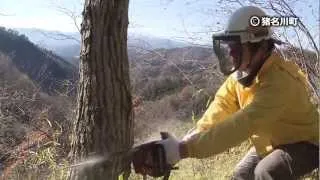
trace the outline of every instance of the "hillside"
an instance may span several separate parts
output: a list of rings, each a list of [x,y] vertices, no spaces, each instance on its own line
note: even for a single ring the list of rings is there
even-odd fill
[[[8,55],[12,60],[17,69],[25,74],[38,85],[40,86],[42,90],[50,94],[65,91],[67,81],[73,82],[77,76],[75,73],[76,69],[74,66],[52,52],[40,47],[30,42],[27,37],[23,35],[19,35],[18,32],[9,29],[7,30],[1,26],[0,31],[0,51]]]
[[[12,59],[0,51],[0,137],[0,177],[10,171],[10,168],[22,162],[28,157],[30,152],[35,151],[43,144],[53,140],[55,136],[56,130],[62,128],[58,138],[61,146],[65,148],[69,146],[68,140],[64,139],[69,132],[69,130],[64,128],[70,126],[70,120],[73,114],[71,108],[74,103],[74,98],[63,96],[51,96],[44,92],[41,92],[36,83],[25,74],[18,69]]]
[[[171,130],[177,128],[186,132],[190,125],[202,115],[208,104],[212,99],[213,95],[224,79],[223,75],[217,71],[217,62],[213,56],[212,49],[197,47],[185,47],[182,48],[147,50],[136,49],[135,51],[131,50],[129,53],[130,71],[132,90],[134,96],[135,118],[135,135],[137,143],[147,137],[159,136],[155,132],[168,129]]]
[[[34,151],[38,151],[44,144],[54,141],[60,142],[58,148],[68,149],[70,143],[68,139],[70,120],[73,117],[72,106],[74,106],[74,95],[76,91],[74,84],[78,73],[75,67],[50,51],[40,48],[29,41],[25,36],[21,35],[14,31],[0,28],[0,116],[1,120],[0,125],[0,177],[5,176],[9,173],[12,173],[12,168],[26,160]],[[59,151],[54,154],[58,156],[65,156],[66,151]]]
[[[211,88],[213,84],[217,83],[217,78],[212,70],[216,69],[216,63],[213,59],[212,49],[197,47],[184,47],[186,48],[162,49],[158,49],[151,51],[136,51],[135,54],[129,52],[130,69],[133,88],[133,93],[138,96],[142,96],[147,100],[153,100],[161,98],[166,94],[176,92],[186,86],[191,85],[198,89],[207,87]]]

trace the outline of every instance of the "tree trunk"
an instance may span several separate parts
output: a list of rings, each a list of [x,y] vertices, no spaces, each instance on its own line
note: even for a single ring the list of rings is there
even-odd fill
[[[78,100],[77,115],[74,127],[71,154],[73,163],[78,163],[87,160],[93,160],[97,163],[78,166],[71,169],[70,179],[82,179],[93,180],[105,179],[112,180],[117,179],[120,173],[130,166],[129,161],[125,158],[125,153],[118,153],[121,151],[127,151],[133,146],[133,116],[129,75],[129,66],[127,54],[128,1],[129,0],[86,0],[83,13],[83,21],[81,27],[82,44],[80,58],[80,78],[78,94]],[[95,157],[95,159],[90,159],[90,157]]]

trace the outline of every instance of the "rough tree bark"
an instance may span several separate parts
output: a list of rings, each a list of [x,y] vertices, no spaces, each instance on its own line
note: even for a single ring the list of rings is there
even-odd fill
[[[128,168],[129,163],[124,157],[125,153],[115,153],[129,150],[133,144],[133,118],[129,74],[129,66],[127,52],[128,4],[130,0],[86,0],[84,5],[83,18],[81,29],[82,43],[80,57],[80,78],[78,94],[78,100],[77,115],[75,123],[72,144],[71,155],[73,163],[79,163],[91,156],[109,158],[105,161],[85,166],[79,166],[71,170],[70,179],[82,179],[93,180],[105,179],[112,180],[117,179],[119,174]]]

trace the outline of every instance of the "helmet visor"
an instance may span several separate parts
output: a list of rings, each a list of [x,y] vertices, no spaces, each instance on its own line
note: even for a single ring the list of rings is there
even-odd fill
[[[237,35],[227,36],[222,35],[216,36],[214,34],[213,39],[213,49],[216,56],[219,62],[220,68],[220,70],[223,74],[228,75],[232,73],[237,70],[240,66],[241,64],[242,48],[240,38],[241,37]]]

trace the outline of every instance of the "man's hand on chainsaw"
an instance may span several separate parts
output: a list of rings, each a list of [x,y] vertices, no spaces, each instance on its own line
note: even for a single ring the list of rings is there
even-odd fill
[[[153,141],[139,145],[133,149],[132,162],[136,173],[145,175],[149,175],[153,177],[158,177],[163,176],[168,178],[170,174],[170,170],[174,169],[176,168],[172,166],[180,160],[179,147],[179,141],[174,137],[168,133],[161,132],[162,140]]]
[[[149,175],[153,177],[158,177],[162,176],[167,177],[170,175],[170,170],[175,169],[174,165],[183,158],[188,158],[188,152],[186,144],[188,141],[198,137],[199,132],[195,131],[191,131],[185,136],[182,141],[179,140],[170,134],[165,132],[160,132],[162,140],[157,140],[142,144],[138,146],[133,149],[132,162],[136,173],[145,175]]]
[[[166,160],[168,164],[173,165],[177,163],[181,158],[179,148],[180,141],[175,138],[175,137],[168,133],[168,137],[165,139],[159,141],[158,144],[161,144],[164,148]]]

